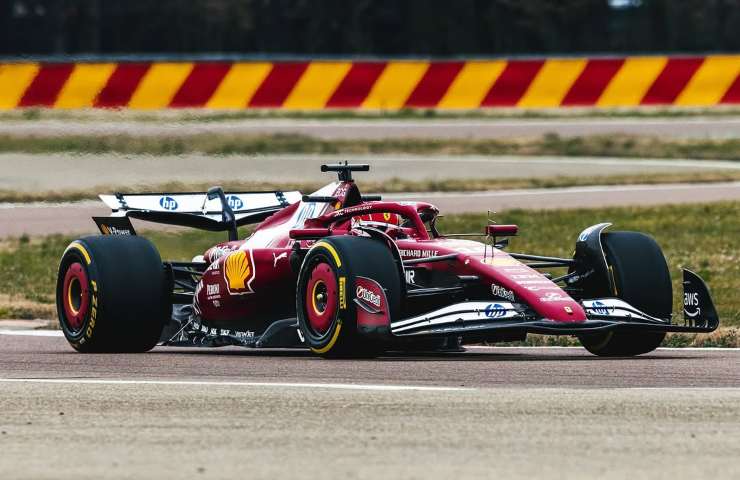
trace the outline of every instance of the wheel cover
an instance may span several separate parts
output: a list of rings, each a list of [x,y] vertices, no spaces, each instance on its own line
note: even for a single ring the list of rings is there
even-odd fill
[[[310,327],[318,334],[325,334],[330,328],[336,313],[338,301],[337,292],[337,283],[336,276],[331,266],[324,262],[319,262],[313,267],[307,283],[306,290],[305,307]]]
[[[77,262],[70,265],[67,270],[64,278],[63,291],[63,300],[65,320],[69,328],[74,331],[79,331],[82,327],[88,312],[89,306],[89,283],[87,274],[82,264]]]

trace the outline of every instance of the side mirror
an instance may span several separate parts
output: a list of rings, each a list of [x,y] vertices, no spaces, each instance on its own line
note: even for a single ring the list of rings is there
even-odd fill
[[[516,236],[518,232],[518,225],[510,225],[492,224],[486,226],[485,230],[486,236],[497,237],[505,237]]]

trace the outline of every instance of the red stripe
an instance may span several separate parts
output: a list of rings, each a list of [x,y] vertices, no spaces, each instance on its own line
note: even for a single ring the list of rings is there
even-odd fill
[[[231,67],[231,63],[216,63],[208,62],[196,64],[173,98],[169,106],[172,107],[202,107],[211,97]]]
[[[624,63],[624,59],[597,59],[595,60],[589,60],[586,66],[574,83],[562,101],[561,105],[595,105],[612,78],[617,73]]]
[[[740,73],[733,83],[728,89],[723,96],[720,103],[727,104],[736,104],[740,103]]]
[[[341,108],[359,107],[366,98],[378,78],[386,67],[386,62],[355,62],[351,67],[340,84],[327,102],[326,107]]]
[[[292,62],[287,63],[278,63],[274,64],[270,72],[255,93],[249,104],[250,107],[280,107],[283,103],[309,64],[305,62],[296,63]]]
[[[24,94],[19,103],[19,107],[42,106],[50,107],[53,106],[59,93],[72,72],[74,68],[74,64],[68,63],[58,63],[56,64],[43,64]]]
[[[544,60],[520,60],[516,61],[509,61],[504,70],[491,88],[482,102],[480,106],[515,106],[524,94],[544,63]]]
[[[657,104],[671,104],[683,90],[696,71],[705,59],[701,57],[692,57],[688,58],[670,58],[663,70],[646,93],[641,102],[642,105]]]
[[[463,67],[463,62],[436,62],[431,64],[407,100],[405,106],[410,107],[435,107],[446,92],[453,81]]]
[[[142,79],[150,67],[150,63],[122,63],[117,65],[104,87],[100,92],[94,102],[95,107],[105,107],[109,108],[120,107],[125,107]]]

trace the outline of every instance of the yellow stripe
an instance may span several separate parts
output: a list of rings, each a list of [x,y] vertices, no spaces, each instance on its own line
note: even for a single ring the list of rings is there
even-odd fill
[[[39,71],[39,65],[32,63],[23,63],[19,64],[0,64],[0,110],[7,109],[11,109],[17,106],[23,95]]]
[[[719,103],[726,92],[740,73],[740,55],[722,56],[708,56],[675,101],[675,105],[692,106],[711,106]]]
[[[334,259],[337,267],[341,267],[342,264],[340,258],[338,254],[332,245],[326,242],[322,241],[315,243],[315,247],[324,247],[330,252]]]
[[[136,109],[153,109],[164,108],[168,106],[172,99],[191,71],[193,67],[193,63],[153,63],[141,81],[129,102],[128,107]]]
[[[88,265],[91,263],[91,258],[89,254],[85,248],[80,243],[76,242],[72,242],[67,248],[64,253],[66,254],[67,251],[71,249],[76,249],[81,252],[85,260]]]
[[[311,348],[314,353],[321,354],[328,352],[334,345],[338,339],[342,324],[340,319],[338,321],[337,326],[335,331],[332,337],[327,345],[319,349]]]
[[[389,62],[373,86],[369,94],[362,104],[360,108],[371,109],[379,109],[392,110],[402,108],[408,98],[423,76],[429,66],[429,62]]]
[[[573,84],[586,66],[587,59],[557,59],[546,61],[517,105],[526,108],[558,107]]]
[[[95,99],[104,86],[115,69],[117,65],[110,63],[102,63],[98,64],[78,64],[74,67],[73,71],[60,92],[54,106],[56,108],[79,108],[92,107]]]
[[[470,109],[479,107],[491,87],[499,77],[505,68],[507,63],[506,61],[489,61],[485,62],[467,62],[453,81],[448,90],[438,104],[438,108],[445,109]]]
[[[272,63],[253,62],[248,63],[234,63],[210,99],[206,104],[206,108],[223,109],[242,109],[246,107],[255,93],[272,69]]]
[[[631,57],[626,59],[624,64],[610,82],[598,100],[596,105],[600,107],[621,106],[638,106],[645,94],[666,65],[667,57]]]
[[[351,67],[351,62],[311,62],[283,104],[283,108],[292,109],[320,109],[324,107]]]

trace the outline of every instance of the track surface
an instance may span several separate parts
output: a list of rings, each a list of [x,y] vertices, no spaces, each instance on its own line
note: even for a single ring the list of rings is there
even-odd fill
[[[715,171],[740,171],[740,162],[732,161],[633,159],[624,158],[564,157],[404,155],[318,155],[210,156],[199,154],[187,154],[166,156],[101,154],[92,155],[50,154],[39,155],[11,153],[2,153],[0,157],[0,189],[37,192],[67,190],[77,190],[159,184],[175,181],[182,182],[210,182],[214,184],[225,181],[278,182],[307,182],[328,183],[333,177],[320,171],[320,165],[347,160],[352,163],[369,163],[372,171],[355,175],[358,181],[382,181],[394,178],[414,181],[477,178],[519,178],[588,177],[672,173],[699,173]]]
[[[472,349],[469,353],[444,356],[398,356],[369,361],[324,361],[305,354],[281,351],[157,349],[146,355],[81,355],[73,353],[61,337],[0,336],[0,430],[0,478],[104,478],[141,477],[260,478],[293,477],[316,471],[329,478],[535,478],[737,478],[740,472],[740,351],[662,350],[643,358],[602,360],[589,356],[579,349]]]
[[[511,138],[538,137],[548,133],[555,133],[561,136],[603,135],[626,134],[681,138],[730,138],[740,136],[740,117],[719,117],[662,118],[603,118],[507,119],[391,120],[340,120],[250,119],[210,122],[181,122],[164,120],[156,122],[114,121],[37,120],[31,121],[0,121],[0,134],[57,136],[78,135],[110,135],[125,134],[139,136],[182,136],[213,133],[253,135],[262,134],[297,134],[329,139],[437,138]]]
[[[383,194],[385,200],[420,200],[430,202],[438,206],[443,213],[484,212],[488,210],[500,212],[507,209],[518,208],[549,209],[617,206],[698,203],[728,200],[740,200],[740,181],[714,184],[639,185],[515,190],[482,192]],[[111,211],[97,200],[63,204],[0,204],[0,238],[27,234],[31,235],[59,233],[71,234],[96,233],[96,228],[90,217],[108,215]],[[160,225],[135,221],[135,228],[166,228]]]

